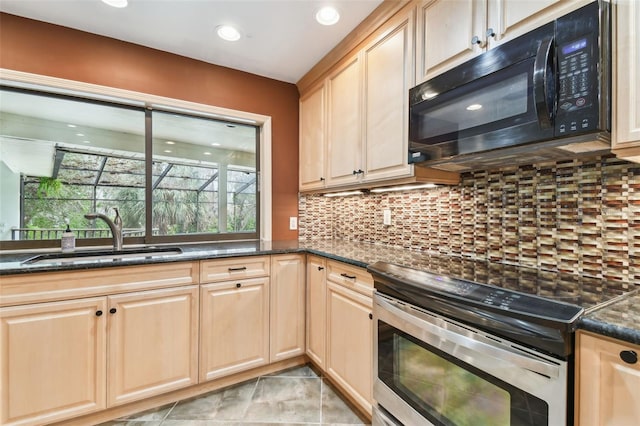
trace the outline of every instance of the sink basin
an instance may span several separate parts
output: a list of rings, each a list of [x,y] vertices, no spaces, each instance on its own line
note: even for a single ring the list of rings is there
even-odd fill
[[[162,247],[160,248],[155,247],[151,248],[127,249],[119,251],[108,250],[66,253],[57,253],[38,255],[21,262],[24,264],[63,263],[86,262],[111,261],[126,259],[150,259],[159,258],[181,254],[183,250],[178,247]]]

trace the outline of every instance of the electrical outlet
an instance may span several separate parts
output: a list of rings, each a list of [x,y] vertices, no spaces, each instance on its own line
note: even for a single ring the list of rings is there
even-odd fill
[[[383,212],[383,225],[391,225],[391,210],[389,209],[384,209]]]
[[[298,226],[297,221],[297,217],[290,217],[290,221],[289,228],[291,230],[297,230]]]

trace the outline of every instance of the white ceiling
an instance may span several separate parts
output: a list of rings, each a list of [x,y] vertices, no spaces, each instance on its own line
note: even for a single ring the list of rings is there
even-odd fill
[[[0,11],[81,30],[133,43],[291,83],[295,83],[379,5],[383,0],[129,0],[129,6],[121,9],[111,7],[98,0],[0,0]],[[324,5],[331,5],[337,8],[341,16],[339,23],[330,27],[319,25],[314,18],[315,12]],[[243,37],[237,42],[223,41],[216,36],[216,26],[230,24],[239,28]]]

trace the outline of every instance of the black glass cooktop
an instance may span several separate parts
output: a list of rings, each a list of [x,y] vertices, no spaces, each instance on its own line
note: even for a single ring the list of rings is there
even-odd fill
[[[565,277],[558,273],[548,274],[536,270],[506,265],[493,265],[486,262],[470,261],[442,258],[437,262],[430,258],[434,266],[427,269],[423,263],[419,269],[385,262],[376,262],[368,266],[368,271],[372,273],[376,290],[379,294],[397,299],[424,310],[434,312],[559,357],[565,358],[572,353],[572,337],[578,320],[585,312],[585,307],[600,305],[624,293],[623,289],[604,289],[602,280],[571,276]],[[473,281],[467,278],[473,276]]]

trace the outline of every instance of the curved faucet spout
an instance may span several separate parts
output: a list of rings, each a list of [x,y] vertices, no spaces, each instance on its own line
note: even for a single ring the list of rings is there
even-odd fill
[[[113,221],[110,218],[103,214],[95,212],[89,213],[84,215],[85,218],[90,220],[97,219],[101,219],[106,222],[110,229],[112,233],[113,239],[113,244],[114,250],[118,251],[122,250],[123,239],[122,224],[122,220],[120,216],[117,208],[114,208],[116,215]]]

